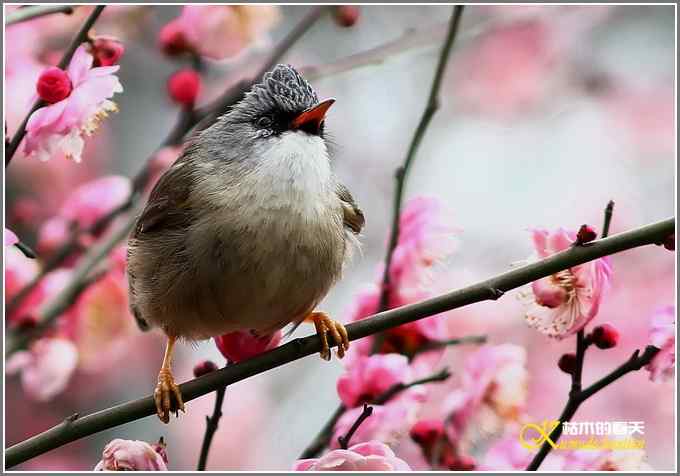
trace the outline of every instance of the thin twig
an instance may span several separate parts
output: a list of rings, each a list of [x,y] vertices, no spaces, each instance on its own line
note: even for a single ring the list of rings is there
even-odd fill
[[[585,247],[573,247],[532,263],[515,268],[478,283],[417,303],[386,311],[347,325],[349,340],[354,341],[417,320],[479,302],[496,299],[498,291],[507,292],[558,272],[615,253],[647,245],[655,245],[675,230],[675,218],[669,218],[661,221],[594,241]],[[66,444],[92,434],[149,416],[156,415],[156,408],[152,395],[125,403],[84,416],[66,424],[59,425],[8,448],[5,453],[6,467],[12,467],[29,459]],[[223,387],[278,367],[321,351],[321,340],[316,334],[304,338],[300,338],[250,359],[237,363],[182,384],[180,387],[185,403]]]
[[[344,436],[338,436],[338,443],[342,449],[348,449],[350,440],[363,422],[365,420],[372,415],[373,407],[366,404],[364,404],[362,412],[357,419]]]
[[[397,383],[390,388],[381,395],[375,398],[372,403],[376,405],[382,405],[386,403],[403,391],[409,388],[419,385],[423,385],[429,383],[442,382],[450,378],[451,374],[447,368],[445,368],[440,371],[430,376],[407,383]]]
[[[14,24],[57,13],[69,15],[73,13],[76,6],[58,5],[33,5],[18,9],[6,15],[5,27]]]
[[[414,354],[414,356],[425,352],[442,348],[452,346],[468,344],[484,344],[488,339],[486,335],[470,335],[472,336],[467,336],[445,340],[435,340],[429,341],[420,346]]]
[[[120,215],[132,209],[140,199],[149,177],[151,161],[158,150],[169,145],[177,145],[191,130],[195,125],[199,131],[202,126],[206,127],[214,120],[240,99],[265,72],[278,62],[303,34],[316,22],[327,7],[319,6],[312,9],[300,22],[276,47],[257,75],[248,80],[242,81],[228,89],[219,100],[215,101],[212,105],[199,111],[182,110],[174,127],[155,152],[147,160],[142,168],[132,180],[133,185],[131,194],[123,204],[100,218],[88,229],[74,232],[73,236],[62,246],[46,264],[38,275],[19,291],[8,304],[6,312],[10,313],[17,308],[21,303],[49,272],[59,267],[67,258],[80,249],[80,237],[85,233],[95,233],[104,229]],[[132,227],[136,218],[136,214],[132,214],[127,219],[123,227]],[[6,355],[17,350],[16,345],[6,347]],[[30,334],[34,337],[47,327],[41,326]],[[58,316],[50,316],[48,320],[53,320]],[[29,340],[17,339],[25,344]],[[75,275],[73,279],[77,279],[80,275]],[[109,243],[110,247],[117,243]]]
[[[72,40],[63,56],[58,64],[59,68],[64,69],[68,66],[75,52],[82,42],[87,40],[89,31],[97,20],[104,9],[105,5],[101,6],[97,6],[88,17],[85,22]],[[37,100],[33,105],[28,113],[23,120],[6,148],[5,158],[6,166],[8,166],[26,133],[26,126],[29,118],[35,111],[44,105],[43,100]]]
[[[222,415],[222,407],[226,391],[226,387],[222,387],[216,391],[216,395],[215,404],[212,416],[206,416],[206,428],[200,454],[199,461],[197,467],[197,471],[205,471],[207,462],[208,455],[213,437],[218,428],[219,421]]]
[[[442,80],[450,54],[458,29],[464,6],[456,5],[453,10],[446,38],[443,45],[425,109],[415,131],[404,162],[397,170],[395,174],[396,185],[392,215],[392,223],[389,243],[384,261],[384,267],[378,311],[387,309],[390,296],[390,271],[393,254],[399,240],[399,224],[406,181],[410,169],[426,131],[434,115],[439,107],[439,93]],[[379,349],[382,343],[382,336],[377,336],[374,341],[373,350]]]

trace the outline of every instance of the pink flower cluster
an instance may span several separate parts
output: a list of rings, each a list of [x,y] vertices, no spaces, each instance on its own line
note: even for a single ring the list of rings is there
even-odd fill
[[[111,112],[117,111],[117,106],[110,99],[114,93],[119,93],[124,90],[115,74],[120,66],[111,66],[93,67],[93,57],[82,44],[76,51],[66,71],[51,67],[39,78],[37,88],[41,98],[49,104],[40,108],[31,114],[26,127],[27,132],[24,149],[27,155],[46,161],[57,155],[62,155],[77,162],[81,161],[81,156],[84,145],[83,135],[91,135],[97,128],[100,122]]]
[[[400,218],[400,229],[398,243],[394,251],[389,272],[389,287],[387,309],[395,308],[432,297],[432,292],[426,289],[432,280],[434,268],[452,254],[456,247],[454,237],[458,230],[451,224],[450,213],[441,201],[435,198],[425,197],[416,197],[406,204]],[[395,352],[412,355],[427,342],[448,337],[447,332],[441,316],[434,316],[400,326],[385,332],[382,348],[378,350],[383,353]],[[350,321],[360,320],[377,312],[380,304],[381,286],[374,285],[360,293],[350,314]],[[360,341],[353,347],[356,352],[365,355],[369,353],[374,339],[368,338]],[[380,270],[378,279],[382,278],[382,270]]]

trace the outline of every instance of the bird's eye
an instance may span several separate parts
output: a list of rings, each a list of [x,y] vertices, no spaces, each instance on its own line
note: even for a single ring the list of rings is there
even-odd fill
[[[258,127],[263,128],[270,128],[273,122],[271,117],[267,116],[261,116],[257,121],[257,123]]]

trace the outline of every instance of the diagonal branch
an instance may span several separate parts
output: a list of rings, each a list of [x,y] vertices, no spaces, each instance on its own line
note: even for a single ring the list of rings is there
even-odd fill
[[[349,324],[347,329],[350,340],[357,340],[420,319],[482,301],[498,299],[498,292],[506,292],[572,267],[605,256],[638,247],[661,243],[675,231],[675,217],[664,220],[592,242],[586,246],[574,247],[530,264],[510,270],[488,279],[455,291],[414,304],[382,312],[371,317]],[[89,435],[133,421],[157,414],[153,397],[149,396],[125,403],[81,417],[68,420],[46,431],[8,448],[5,453],[5,467],[12,467],[34,457]],[[317,335],[296,339],[284,345],[255,357],[187,382],[180,386],[185,403],[223,387],[316,353],[321,350],[321,341]]]
[[[90,30],[105,8],[105,6],[97,6],[88,17],[69,45],[58,65],[59,69],[65,69],[69,64],[75,52],[82,42],[86,41]],[[7,146],[5,152],[5,157],[6,167],[8,166],[26,133],[26,126],[31,115],[38,109],[44,105],[43,100],[37,100],[33,105],[25,117]]]

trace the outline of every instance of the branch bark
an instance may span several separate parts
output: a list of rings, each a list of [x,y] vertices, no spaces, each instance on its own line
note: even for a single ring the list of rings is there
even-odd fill
[[[675,229],[675,217],[664,220],[592,242],[584,246],[574,247],[533,263],[507,271],[496,276],[458,290],[414,304],[382,312],[371,317],[349,324],[347,329],[350,340],[357,340],[403,324],[478,302],[497,299],[503,293],[577,265],[626,250],[647,245],[662,243]],[[72,419],[8,448],[5,453],[6,468],[12,467],[34,457],[89,435],[133,421],[156,414],[154,398],[150,395],[140,399],[131,401],[78,418]],[[181,389],[185,403],[223,387],[316,353],[322,349],[319,336],[313,335],[296,339],[284,345],[255,357],[182,384]],[[626,373],[627,367],[618,372]],[[589,394],[595,391],[586,389]]]
[[[87,39],[89,31],[95,23],[105,8],[105,6],[97,6],[88,17],[69,45],[58,65],[59,68],[64,69],[68,66],[77,48]],[[29,118],[35,111],[44,105],[43,100],[37,100],[33,105],[25,117],[6,148],[5,153],[6,168],[8,166],[26,133],[26,126]]]
[[[212,440],[218,428],[219,422],[222,416],[222,408],[226,390],[226,386],[217,390],[215,404],[212,416],[206,416],[206,428],[197,467],[197,471],[205,471],[207,463],[207,460]]]

